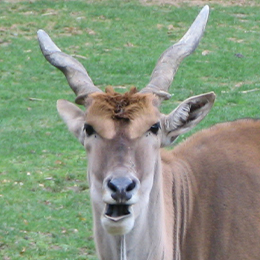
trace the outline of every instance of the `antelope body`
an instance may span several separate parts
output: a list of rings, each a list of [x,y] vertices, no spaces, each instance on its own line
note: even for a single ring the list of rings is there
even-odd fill
[[[233,122],[220,124],[196,134],[170,152],[160,148],[171,144],[181,134],[186,132],[197,124],[206,116],[214,102],[215,97],[214,92],[188,98],[168,115],[160,114],[159,106],[162,101],[170,97],[168,91],[181,60],[194,51],[202,36],[208,18],[209,8],[205,6],[182,39],[163,53],[152,74],[149,84],[139,92],[134,88],[124,94],[117,93],[111,88],[107,88],[105,93],[95,86],[82,65],[72,57],[62,52],[42,29],[37,32],[41,49],[46,59],[64,73],[70,86],[77,96],[76,103],[86,106],[85,112],[70,102],[60,99],[57,104],[59,113],[69,128],[84,146],[88,154],[88,178],[93,212],[94,234],[99,259],[108,260],[231,260],[260,259],[260,124],[258,120],[246,119]]]

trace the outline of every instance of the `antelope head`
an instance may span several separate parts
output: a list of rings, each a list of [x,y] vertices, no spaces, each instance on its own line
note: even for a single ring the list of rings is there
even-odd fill
[[[43,30],[38,31],[39,43],[43,54],[48,61],[63,72],[70,86],[77,96],[75,102],[86,107],[85,113],[75,105],[65,100],[58,100],[57,105],[58,112],[67,125],[69,129],[79,140],[86,149],[88,156],[88,175],[96,232],[100,232],[97,227],[102,226],[107,232],[113,235],[124,235],[133,229],[136,219],[142,215],[142,211],[147,207],[153,189],[160,177],[160,148],[169,145],[181,134],[186,132],[200,122],[210,110],[214,102],[215,96],[213,92],[192,97],[184,101],[174,110],[169,115],[159,113],[159,107],[162,101],[171,97],[168,91],[179,65],[183,59],[195,50],[203,34],[208,19],[209,7],[205,6],[182,39],[164,52],[158,61],[147,86],[138,92],[135,88],[124,94],[117,93],[110,87],[104,92],[94,85],[87,72],[77,60],[61,51]]]

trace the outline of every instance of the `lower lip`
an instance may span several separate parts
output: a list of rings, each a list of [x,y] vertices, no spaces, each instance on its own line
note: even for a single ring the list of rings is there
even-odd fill
[[[129,214],[117,217],[112,217],[105,214],[104,213],[104,217],[114,222],[118,222],[127,218],[131,217],[132,215],[130,212]]]

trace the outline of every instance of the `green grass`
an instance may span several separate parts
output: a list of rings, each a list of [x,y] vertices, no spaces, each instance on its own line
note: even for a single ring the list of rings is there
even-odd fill
[[[86,176],[86,167],[85,152],[81,146],[68,132],[56,113],[56,100],[62,98],[74,101],[74,96],[62,74],[46,62],[39,49],[36,37],[36,31],[41,28],[46,30],[62,50],[70,54],[86,57],[79,59],[86,67],[95,84],[104,89],[107,85],[119,86],[127,89],[134,85],[140,88],[145,86],[157,59],[163,51],[181,37],[192,22],[201,7],[143,6],[134,1],[59,1],[45,1],[7,3],[1,2],[0,7],[0,153],[0,258],[5,260],[14,259],[96,259],[92,231],[92,221]],[[203,39],[196,52],[183,62],[175,78],[171,91],[174,95],[172,99],[162,105],[163,112],[168,113],[182,100],[190,96],[214,90],[217,95],[216,103],[210,114],[194,131],[201,129],[218,122],[244,117],[259,117],[260,83],[259,67],[260,7],[224,7],[214,4],[211,11],[209,22]],[[203,56],[202,51],[207,51],[207,55]],[[38,99],[31,102],[30,98]]]

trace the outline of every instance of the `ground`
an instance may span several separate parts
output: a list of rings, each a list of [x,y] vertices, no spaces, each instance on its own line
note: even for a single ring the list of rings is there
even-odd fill
[[[145,4],[166,4],[177,5],[177,6],[181,4],[196,5],[204,5],[208,4],[209,5],[214,3],[215,4],[220,4],[226,6],[232,6],[230,5],[237,6],[259,6],[260,4],[258,0],[141,0],[139,1]]]
[[[202,5],[209,4],[207,5],[214,4],[220,4],[224,6],[260,6],[260,4],[259,0],[139,0],[141,3],[150,5],[153,4],[157,4],[161,5],[166,4],[175,5],[177,6],[182,4],[193,5]],[[28,1],[28,0],[4,0],[4,2],[6,2],[15,3]],[[32,2],[41,1],[39,0],[29,0],[30,1],[28,2]],[[97,0],[100,1],[104,1],[102,0]]]
[[[224,6],[232,6],[230,5],[237,6],[259,6],[260,4],[258,0],[141,0],[139,1],[145,4],[166,4],[177,5],[177,6],[182,4],[193,5],[204,5],[208,4],[209,5],[214,3],[215,4],[220,4]]]

